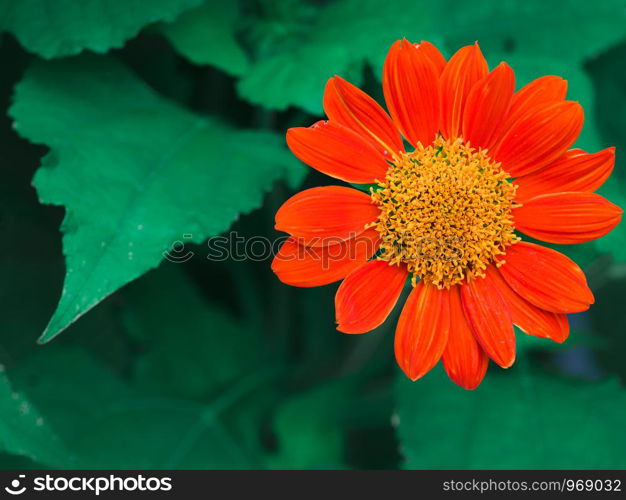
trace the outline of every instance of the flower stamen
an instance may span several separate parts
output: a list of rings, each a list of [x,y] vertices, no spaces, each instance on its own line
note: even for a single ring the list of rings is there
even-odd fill
[[[378,188],[371,188],[372,201],[381,209],[378,219],[374,224],[382,239],[378,258],[394,264],[406,263],[415,283],[418,277],[441,288],[445,288],[483,276],[487,265],[494,261],[496,256],[504,254],[507,247],[520,240],[515,234],[511,211],[516,187],[507,180],[508,174],[482,150],[477,150],[459,140],[449,141],[439,136],[431,145],[425,147],[419,144],[415,151],[406,153],[390,166],[384,181],[378,182]]]

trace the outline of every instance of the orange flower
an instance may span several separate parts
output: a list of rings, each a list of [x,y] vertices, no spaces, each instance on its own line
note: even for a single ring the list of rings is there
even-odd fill
[[[305,190],[290,198],[276,213],[276,228],[290,234],[271,266],[282,282],[297,286],[319,286],[343,279],[335,298],[338,331],[361,334],[379,326],[393,309],[409,276],[413,287],[401,312],[395,335],[395,353],[398,364],[413,381],[427,373],[441,358],[451,380],[470,390],[478,386],[485,374],[489,358],[505,369],[515,362],[514,324],[526,333],[563,343],[570,331],[566,314],[584,311],[595,301],[582,271],[574,262],[555,250],[522,240],[516,231],[545,242],[567,244],[588,241],[604,236],[620,222],[622,210],[594,192],[613,172],[614,147],[592,154],[571,147],[581,131],[584,112],[578,103],[565,100],[567,82],[556,76],[541,77],[515,92],[514,71],[504,62],[490,72],[478,44],[463,47],[447,61],[428,41],[413,45],[404,39],[393,44],[384,64],[383,90],[390,117],[371,97],[336,75],[327,82],[323,103],[329,120],[287,131],[287,143],[294,154],[313,168],[348,183],[370,184],[370,194],[350,187],[330,186]],[[407,151],[401,135],[414,147]]]

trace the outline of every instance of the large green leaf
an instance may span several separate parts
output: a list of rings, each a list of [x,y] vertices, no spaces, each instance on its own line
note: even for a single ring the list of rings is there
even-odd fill
[[[148,2],[143,0],[19,0],[0,0],[0,29],[13,33],[25,48],[45,58],[63,57],[79,53],[85,49],[100,53],[122,46],[126,40],[134,36],[146,25],[158,21],[170,21],[186,10],[198,6],[202,0],[152,0]]]
[[[345,412],[350,400],[350,390],[354,388],[354,380],[344,379],[321,385],[312,390],[294,396],[280,406],[274,419],[274,427],[278,442],[278,452],[269,458],[270,468],[284,469],[289,468],[299,469],[314,468],[340,468],[343,461],[344,439],[341,417]]]
[[[521,5],[515,1],[487,0],[479,3],[450,0],[439,2],[423,0],[404,0],[382,3],[375,0],[338,0],[314,12],[301,2],[261,2],[265,7],[263,14],[252,22],[253,45],[257,50],[254,64],[239,84],[239,93],[252,102],[273,109],[283,109],[291,105],[299,106],[313,113],[321,112],[321,98],[325,81],[336,73],[359,83],[364,62],[373,63],[375,75],[379,75],[384,56],[393,41],[404,37],[414,41],[426,39],[436,43],[443,42],[450,53],[463,45],[478,40],[489,59],[496,61],[517,57],[561,61],[577,64],[626,38],[626,14],[621,0],[610,0],[590,9],[587,0],[577,0],[556,8],[542,0],[530,0]]]
[[[185,13],[172,23],[163,25],[158,28],[170,41],[175,48],[192,63],[203,65],[212,65],[234,75],[241,75],[246,71],[248,63],[247,56],[235,38],[235,31],[238,18],[238,6],[236,1],[220,2],[209,1],[199,8]]]
[[[626,412],[626,392],[614,381],[595,383],[562,379],[537,372],[529,373],[524,368],[523,359],[505,373],[490,373],[476,391],[466,391],[453,385],[441,370],[437,370],[415,384],[403,378],[397,384],[399,427],[398,432],[407,468],[513,468],[621,468],[626,466],[626,458],[623,451],[626,446],[626,433],[623,426],[623,419]]]
[[[124,316],[127,329],[142,346],[142,352],[137,359],[134,374],[135,384],[150,392],[195,399],[211,396],[250,373],[258,370],[260,348],[258,335],[253,326],[237,320],[214,304],[209,304],[176,264],[166,263],[159,270],[149,274],[132,286],[124,296],[127,305]]]
[[[265,15],[256,21],[256,36],[254,45],[263,49],[250,69],[240,82],[238,88],[241,95],[252,102],[271,109],[284,109],[291,105],[299,106],[315,114],[320,114],[324,86],[327,79],[338,74],[359,84],[364,63],[371,62],[378,66],[393,41],[403,37],[417,39],[432,38],[428,25],[428,6],[413,0],[404,0],[382,3],[377,0],[340,0],[321,8],[311,15],[301,3],[287,2],[266,2]]]
[[[42,463],[59,463],[63,461],[67,453],[62,443],[57,437],[44,418],[28,399],[23,394],[14,391],[2,369],[0,373],[0,449],[5,452],[30,458],[31,460]]]
[[[227,229],[239,214],[252,210],[261,203],[263,192],[289,168],[298,169],[279,136],[266,132],[235,131],[217,120],[192,114],[161,98],[116,61],[103,57],[83,57],[76,59],[34,65],[16,88],[14,104],[10,111],[16,129],[23,137],[51,148],[34,180],[41,202],[66,206],[63,246],[67,265],[64,288],[58,307],[41,339],[49,340],[108,295],[156,265],[176,241],[200,242]]]
[[[39,454],[33,457],[39,462],[56,467],[103,468],[238,468],[259,466],[241,441],[235,438],[221,422],[221,414],[256,386],[245,380],[213,398],[209,403],[203,404],[177,399],[150,396],[132,387],[82,350],[74,348],[58,348],[51,346],[24,361],[12,374],[17,384],[41,410],[46,422],[57,432],[69,453],[63,455]],[[46,441],[37,436],[39,448],[48,445]]]
[[[623,0],[604,0],[591,5],[588,0],[569,0],[558,5],[544,0],[484,0],[480,2],[460,2],[456,0],[444,0],[436,3],[434,9],[439,9],[436,15],[443,20],[436,27],[445,38],[449,48],[455,50],[460,46],[478,40],[485,54],[498,54],[505,57],[512,55],[548,58],[575,63],[596,55],[608,47],[626,38],[626,11]]]

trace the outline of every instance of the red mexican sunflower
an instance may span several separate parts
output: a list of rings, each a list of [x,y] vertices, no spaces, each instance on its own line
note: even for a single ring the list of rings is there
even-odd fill
[[[583,126],[583,110],[578,103],[566,100],[567,81],[553,75],[540,78],[515,91],[514,71],[504,62],[490,71],[477,43],[460,49],[447,61],[431,43],[412,44],[404,39],[393,44],[383,67],[383,91],[389,115],[371,97],[336,75],[327,82],[323,102],[328,119],[307,128],[291,128],[286,135],[290,150],[303,162],[331,177],[354,184],[369,184],[369,193],[347,186],[318,187],[302,191],[286,201],[276,214],[276,228],[290,234],[271,266],[282,282],[297,286],[320,286],[343,279],[334,299],[339,332],[363,333],[378,327],[393,309],[409,276],[412,289],[400,314],[395,336],[395,356],[400,367],[414,381],[425,374],[441,359],[450,379],[466,389],[476,388],[485,374],[489,358],[505,369],[515,362],[514,324],[527,334],[563,342],[570,333],[566,314],[584,311],[595,301],[582,271],[572,260],[552,249],[522,239],[518,232],[540,241],[562,244],[580,243],[602,237],[620,222],[622,210],[594,192],[608,178],[614,166],[614,147],[592,154],[572,147]],[[406,149],[402,137],[413,147]]]

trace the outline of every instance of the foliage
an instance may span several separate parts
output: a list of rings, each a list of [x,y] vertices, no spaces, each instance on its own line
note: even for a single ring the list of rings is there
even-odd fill
[[[35,142],[52,147],[34,181],[42,201],[66,206],[64,250],[67,260],[66,281],[59,306],[42,337],[43,341],[49,340],[112,292],[159,263],[172,242],[189,235],[189,240],[199,243],[226,230],[237,215],[260,205],[262,193],[292,162],[279,138],[267,132],[236,131],[218,121],[189,113],[160,98],[115,61],[103,58],[82,57],[33,67],[16,88],[15,103],[10,112],[17,132]],[[214,189],[218,178],[220,189]]]
[[[572,336],[563,346],[518,334],[518,362],[511,370],[491,369],[484,383],[473,393],[456,388],[439,369],[414,384],[406,380],[393,363],[393,318],[371,335],[347,336],[334,331],[333,286],[296,290],[280,284],[269,268],[270,258],[209,260],[206,240],[233,231],[245,238],[278,236],[272,229],[275,209],[297,188],[329,182],[294,159],[285,146],[284,130],[321,120],[324,83],[337,73],[380,99],[381,66],[390,43],[399,38],[432,40],[448,56],[461,45],[478,40],[492,66],[504,59],[515,69],[518,87],[542,74],[558,74],[569,80],[569,96],[584,105],[587,121],[578,145],[590,151],[617,145],[616,172],[602,191],[616,204],[626,207],[626,173],[622,150],[626,145],[626,11],[621,0],[567,2],[558,8],[542,0],[429,1],[425,0],[287,0],[162,0],[0,1],[1,118],[0,125],[1,212],[0,281],[0,450],[4,467],[159,468],[605,468],[626,466],[624,336],[626,230],[623,225],[601,240],[577,247],[560,247],[585,268],[597,302],[588,313],[571,316]]]
[[[197,9],[193,9],[182,14],[175,22],[162,25],[160,30],[170,41],[179,52],[191,62],[200,65],[212,65],[236,76],[244,75],[248,68],[248,58],[235,36],[235,32],[238,15],[238,10],[236,2],[207,2]]]
[[[550,469],[570,468],[599,469],[622,468],[626,465],[626,458],[623,453],[626,437],[623,433],[615,433],[626,410],[626,396],[615,380],[597,383],[568,380],[542,373],[535,367],[531,370],[521,362],[505,375],[491,374],[474,393],[450,386],[441,369],[429,376],[416,388],[403,380],[398,383],[399,436],[406,452],[406,468],[507,469],[545,468]]]
[[[186,10],[200,4],[202,0],[160,0],[148,2],[140,0],[127,0],[122,2],[113,0],[84,0],[79,3],[71,0],[23,0],[16,2],[9,0],[1,0],[0,5],[0,30],[5,30],[14,34],[25,48],[47,59],[75,55],[86,49],[101,53],[121,46],[148,24],[157,21],[170,21]]]

